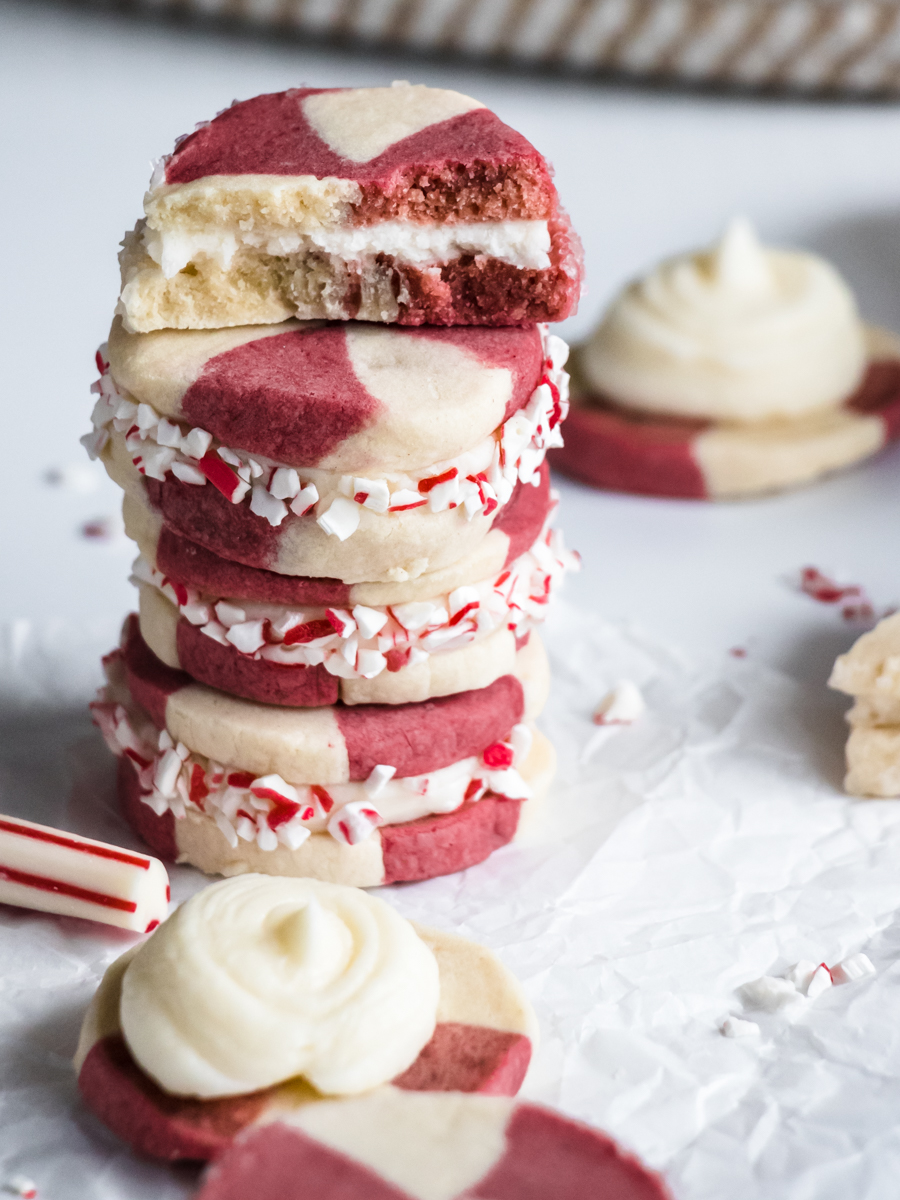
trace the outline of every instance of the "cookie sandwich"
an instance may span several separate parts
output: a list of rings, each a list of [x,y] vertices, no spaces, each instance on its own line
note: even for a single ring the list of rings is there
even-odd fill
[[[900,434],[900,337],[862,323],[852,292],[830,264],[812,254],[763,247],[747,221],[736,218],[713,248],[670,259],[616,296],[595,333],[576,353],[574,399],[566,447],[552,452],[553,464],[574,478],[601,488],[652,495],[701,499],[731,499],[798,486],[869,457]]]
[[[517,981],[492,952],[457,936],[412,925],[381,900],[363,891],[315,881],[247,875],[211,885],[184,904],[143,943],[129,950],[109,967],[85,1017],[75,1063],[84,1103],[137,1153],[158,1159],[206,1161],[220,1156],[241,1132],[339,1097],[389,1097],[396,1091],[512,1096],[520,1089],[536,1039],[534,1014]]]
[[[214,328],[276,322],[292,316],[421,325],[511,325],[564,319],[574,311],[582,284],[581,248],[559,203],[547,163],[527,140],[474,99],[452,91],[397,82],[392,87],[333,89],[296,88],[235,103],[185,137],[157,164],[144,201],[144,217],[123,243],[120,311],[130,330]]]

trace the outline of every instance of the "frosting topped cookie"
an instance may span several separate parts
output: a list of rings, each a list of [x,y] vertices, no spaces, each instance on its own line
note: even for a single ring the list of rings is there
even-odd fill
[[[673,258],[630,285],[613,302],[599,328],[581,352],[581,366],[588,385],[620,406],[645,412],[737,422],[755,422],[780,417],[794,417],[838,405],[854,392],[863,376],[867,360],[864,331],[852,293],[834,269],[821,258],[807,253],[763,248],[748,221],[737,218],[713,248]]]

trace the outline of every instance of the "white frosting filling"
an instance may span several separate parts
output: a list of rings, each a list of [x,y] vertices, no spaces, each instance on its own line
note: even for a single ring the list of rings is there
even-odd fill
[[[344,678],[375,678],[386,669],[417,665],[435,653],[459,649],[505,625],[521,637],[544,619],[552,591],[567,569],[577,569],[577,558],[564,548],[562,533],[551,527],[552,509],[541,533],[532,548],[494,578],[435,597],[407,604],[372,607],[357,605],[352,609],[304,607],[303,611],[276,604],[210,596],[170,579],[142,557],[134,560],[132,582],[151,585],[164,595],[190,623],[200,627],[205,635],[249,658],[302,667],[324,664],[329,673]]]
[[[291,511],[298,516],[314,512],[321,529],[343,541],[358,530],[361,507],[385,515],[417,509],[435,512],[458,508],[469,521],[477,514],[489,515],[508,502],[518,482],[538,486],[540,468],[548,449],[563,445],[560,427],[568,412],[568,376],[563,367],[569,354],[566,343],[540,326],[545,355],[544,376],[525,405],[478,445],[460,456],[427,466],[415,477],[398,472],[379,478],[344,476],[316,468],[296,468],[217,443],[209,432],[197,427],[189,429],[160,415],[150,404],[134,401],[111,377],[105,346],[96,353],[102,376],[91,388],[98,397],[91,416],[93,431],[80,439],[93,459],[102,453],[111,437],[121,437],[137,471],[151,478],[163,481],[170,472],[187,485],[204,486],[210,481],[234,503],[246,502],[253,513],[277,528]]]
[[[619,404],[648,411],[722,420],[755,421],[780,416],[790,417],[842,402],[861,381],[866,359],[863,330],[852,293],[829,263],[811,254],[764,249],[746,220],[733,220],[719,243],[710,250],[673,258],[630,286],[613,302],[598,330],[584,348],[581,361],[589,384]]]
[[[197,258],[209,258],[226,271],[239,249],[250,248],[275,257],[305,257],[311,254],[325,254],[345,262],[365,264],[379,255],[390,255],[398,263],[420,267],[444,263],[463,255],[485,255],[524,269],[549,269],[551,238],[546,220],[510,220],[497,222],[423,223],[389,221],[363,226],[322,227],[299,232],[258,224],[251,230],[242,230],[238,224],[218,226],[210,231],[144,228],[143,245],[166,278],[172,278]]]
[[[158,816],[170,811],[179,820],[190,811],[210,815],[232,848],[242,840],[256,843],[261,850],[296,849],[314,832],[326,832],[343,844],[356,845],[381,825],[404,823],[424,816],[455,811],[466,801],[476,802],[488,794],[511,800],[528,800],[532,792],[518,771],[531,749],[532,735],[527,725],[515,725],[506,741],[489,745],[481,754],[417,776],[396,777],[396,767],[380,763],[366,780],[325,786],[288,782],[274,774],[258,777],[240,767],[221,764],[197,754],[181,743],[175,744],[166,730],[158,731],[146,714],[132,705],[120,661],[114,655],[104,664],[110,684],[101,690],[90,708],[111,752],[129,758],[138,776],[142,799]]]
[[[302,1075],[323,1094],[359,1094],[393,1079],[411,1065],[434,1032],[439,996],[439,976],[436,958],[407,922],[382,901],[361,890],[305,879],[247,875],[209,886],[178,909],[139,949],[123,976],[120,1016],[123,1035],[136,1062],[168,1093],[206,1098],[244,1094]]]

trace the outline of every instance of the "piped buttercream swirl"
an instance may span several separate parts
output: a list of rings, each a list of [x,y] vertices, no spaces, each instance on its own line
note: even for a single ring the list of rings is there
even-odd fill
[[[588,384],[620,405],[656,413],[745,422],[793,416],[840,403],[857,388],[865,368],[864,332],[851,291],[830,264],[812,254],[763,248],[748,221],[736,217],[713,248],[667,260],[648,275],[630,284],[612,303],[596,333],[582,350],[581,365]]]
[[[246,875],[210,886],[185,903],[141,947],[124,974],[120,1014],[124,1037],[137,1063],[168,1093],[206,1098],[248,1093],[300,1076],[325,1094],[356,1094],[385,1083],[410,1066],[434,1032],[439,994],[438,968],[434,956],[409,923],[384,902],[357,889],[307,879]]]

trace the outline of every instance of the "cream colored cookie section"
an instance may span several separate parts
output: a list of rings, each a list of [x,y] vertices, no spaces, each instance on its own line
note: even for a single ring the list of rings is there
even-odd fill
[[[136,543],[141,553],[151,561],[155,561],[156,549],[163,525],[161,514],[149,506],[143,495],[136,497],[126,491],[122,505],[122,514],[126,535]],[[109,466],[104,456],[104,464],[109,472]]]
[[[320,93],[305,97],[301,102],[304,115],[318,136],[337,154],[354,162],[366,162],[378,156],[395,143],[432,125],[484,106],[479,102],[456,91],[400,83],[388,88],[362,88]]]
[[[546,828],[544,814],[557,767],[557,756],[554,746],[546,736],[532,726],[533,741],[529,754],[519,772],[532,791],[532,797],[520,808],[520,815],[513,841],[520,845],[536,845],[546,840]]]
[[[455,1200],[477,1184],[503,1156],[506,1148],[505,1130],[515,1103],[509,1098],[442,1092],[412,1093],[388,1086],[372,1096],[343,1101],[328,1101],[299,1108],[287,1118],[287,1122],[338,1153],[365,1166],[413,1200]]]
[[[301,234],[339,226],[347,219],[352,205],[360,199],[361,189],[354,181],[329,177],[246,174],[206,176],[183,184],[162,185],[147,193],[143,204],[149,229],[196,233],[233,229],[245,234],[261,228],[268,232],[278,230]]]
[[[341,681],[341,698],[348,704],[382,703],[397,704],[422,701],[488,686],[503,675],[517,672],[518,667],[514,636],[508,629],[499,629],[459,650],[431,654],[425,661],[395,673],[384,671],[373,679],[346,679]]]
[[[155,588],[143,584],[138,587],[139,601],[139,621],[141,634],[148,647],[165,665],[174,669],[181,669],[177,646],[177,625],[180,618],[177,609]]]
[[[255,842],[240,841],[232,848],[212,818],[189,809],[184,818],[175,822],[175,837],[179,852],[178,861],[191,864],[207,874],[230,876],[251,872],[300,877],[306,876],[328,882],[358,887],[380,886],[385,879],[381,841],[377,831],[353,847],[340,843],[326,833],[314,833],[295,851],[279,844],[274,850],[263,852]]]
[[[537,633],[532,631],[526,644],[517,654],[515,671],[523,686],[525,705],[523,720],[527,722],[535,720],[545,706],[549,695],[551,679],[549,662],[542,642]]]
[[[900,726],[900,696],[885,692],[876,692],[859,696],[847,715],[847,719],[851,726]]]
[[[346,782],[349,778],[349,765],[346,747],[331,708],[287,709],[236,698],[200,685],[193,685],[172,694],[167,701],[166,726],[173,739],[182,742],[196,753],[259,776],[274,773],[293,784],[312,783],[323,784]]]
[[[843,408],[827,410],[792,420],[775,420],[752,425],[718,424],[698,436],[693,445],[693,452],[702,472],[710,498],[727,499],[776,490],[810,481],[833,470],[848,466],[873,454],[885,443],[884,425],[879,417],[863,415]]]
[[[829,687],[856,696],[872,693],[900,700],[900,612],[883,619],[872,631],[862,635],[848,652],[837,659],[829,681]]]
[[[858,726],[852,728],[846,748],[847,770],[844,789],[852,795],[869,796],[881,798],[890,798],[900,796],[900,726],[876,727]]]
[[[162,329],[213,329],[250,324],[274,324],[293,316],[320,317],[332,315],[326,302],[328,289],[336,287],[332,270],[326,265],[310,262],[304,270],[304,284],[311,301],[306,304],[294,299],[299,289],[293,277],[296,269],[286,260],[249,249],[239,250],[226,268],[207,256],[168,279],[146,251],[142,242],[143,222],[136,229],[125,237],[119,259],[122,285],[117,312],[122,315],[124,328],[131,332],[149,332]],[[341,312],[344,289],[341,280],[339,302],[335,300],[335,317]]]
[[[251,325],[217,330],[163,330],[146,334],[132,334],[125,331],[121,317],[115,317],[109,336],[108,353],[111,373],[120,390],[125,389],[135,401],[148,403],[162,415],[175,419],[182,419],[181,400],[189,387],[195,382],[211,359],[247,343],[304,328],[303,323],[291,320],[272,326]]]
[[[393,471],[414,471],[459,456],[486,438],[502,423],[512,392],[512,373],[505,368],[489,367],[458,346],[423,335],[379,326],[346,327],[346,344],[350,361],[361,384],[384,405],[376,423],[346,439],[318,465],[323,469],[352,471],[364,475],[368,470],[380,477]]]
[[[457,587],[497,577],[504,570],[509,551],[509,537],[499,529],[493,528],[463,557],[454,563],[408,579],[380,583],[360,582],[352,585],[351,596],[352,605],[361,604],[374,607],[404,603],[419,600],[429,600],[452,591]]]
[[[519,981],[491,949],[454,934],[430,929],[413,922],[414,929],[436,957],[440,973],[440,998],[436,1021],[469,1024],[527,1036],[536,1049],[539,1033],[536,1015]]]

